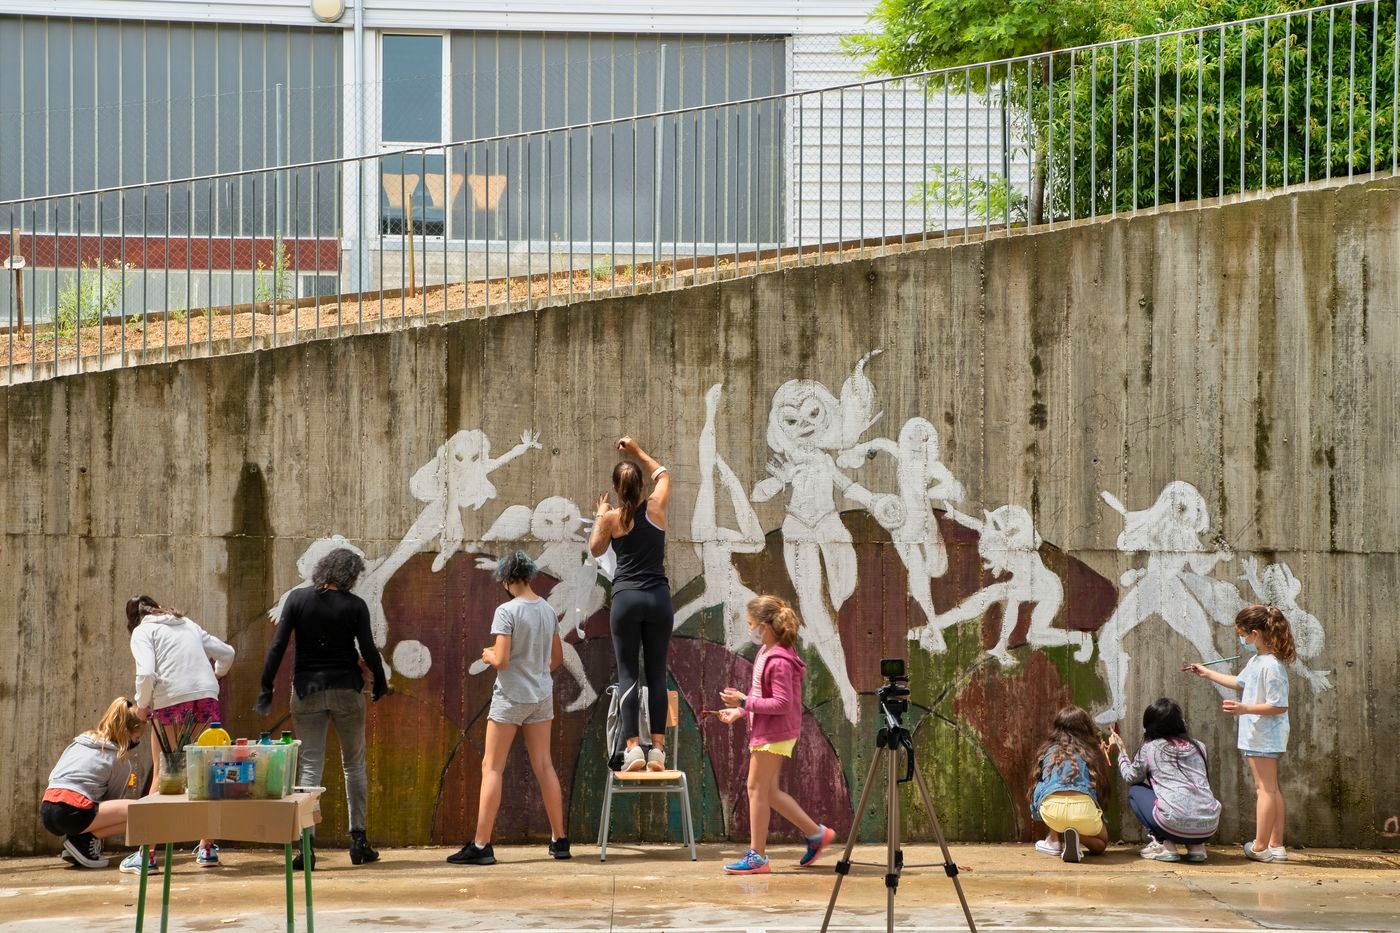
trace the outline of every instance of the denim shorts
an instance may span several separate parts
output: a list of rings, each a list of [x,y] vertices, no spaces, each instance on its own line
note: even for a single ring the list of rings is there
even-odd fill
[[[504,724],[519,726],[551,721],[554,717],[554,705],[553,696],[537,703],[518,703],[498,694],[493,694],[488,716],[489,720]]]
[[[1253,757],[1258,758],[1281,759],[1284,753],[1282,752],[1259,751],[1244,749],[1240,749],[1241,756],[1248,758]]]

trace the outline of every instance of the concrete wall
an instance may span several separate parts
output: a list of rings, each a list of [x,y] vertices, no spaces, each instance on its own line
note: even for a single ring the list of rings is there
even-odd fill
[[[139,591],[180,607],[241,650],[223,697],[234,732],[257,733],[252,704],[272,607],[301,578],[297,559],[343,534],[375,563],[362,584],[398,692],[373,708],[371,835],[387,843],[458,843],[472,827],[489,676],[470,675],[500,593],[476,559],[520,544],[547,563],[572,653],[557,682],[556,749],[575,839],[597,831],[604,704],[588,700],[612,680],[602,578],[580,557],[579,521],[605,485],[615,436],[630,431],[674,470],[668,571],[686,616],[671,649],[672,676],[682,695],[682,752],[705,837],[745,834],[743,737],[697,715],[726,684],[746,681],[752,649],[724,612],[752,589],[798,598],[806,625],[806,718],[790,785],[817,817],[845,830],[874,732],[878,657],[908,652],[915,706],[909,720],[950,834],[959,839],[1029,838],[1024,795],[1035,748],[1057,706],[1072,700],[1110,719],[1120,703],[1131,742],[1145,701],[1174,695],[1212,752],[1211,778],[1225,807],[1222,839],[1239,839],[1252,825],[1253,789],[1214,689],[1177,671],[1185,660],[1238,653],[1230,617],[1259,588],[1281,600],[1310,656],[1292,678],[1292,740],[1283,767],[1291,842],[1372,846],[1396,831],[1397,633],[1390,620],[1400,597],[1397,395],[1400,391],[1400,189],[1360,186],[777,274],[674,292],[0,389],[4,452],[0,653],[0,851],[53,848],[35,818],[46,775],[65,742],[133,681],[120,604]],[[538,837],[545,826],[524,760],[512,760],[500,838]],[[654,801],[617,815],[619,837],[677,838],[678,823]],[[343,829],[339,775],[328,773],[327,837]],[[880,833],[880,814],[861,814],[864,832]],[[1108,804],[1116,833],[1124,794]],[[916,807],[909,829],[928,833]]]

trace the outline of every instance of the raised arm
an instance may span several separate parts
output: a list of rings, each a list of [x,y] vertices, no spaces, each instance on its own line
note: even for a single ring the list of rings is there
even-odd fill
[[[651,479],[655,485],[648,498],[649,504],[648,515],[656,520],[658,527],[665,528],[665,516],[671,491],[671,478],[668,470],[656,475],[658,470],[663,470],[662,465],[641,448],[631,436],[623,436],[617,443],[618,450],[626,456],[637,460],[645,477]]]

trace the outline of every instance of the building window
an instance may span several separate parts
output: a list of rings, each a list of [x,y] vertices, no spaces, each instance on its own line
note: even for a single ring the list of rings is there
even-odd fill
[[[404,35],[390,34],[383,37],[382,48],[381,139],[385,144],[442,143],[443,61],[443,37],[430,35]]]

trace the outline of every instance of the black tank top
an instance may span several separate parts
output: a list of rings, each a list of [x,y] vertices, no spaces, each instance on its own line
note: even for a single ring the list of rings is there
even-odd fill
[[[643,500],[635,514],[632,529],[624,535],[612,539],[612,544],[617,560],[612,589],[614,593],[629,590],[646,590],[669,586],[664,567],[665,532],[654,525],[647,516],[648,500]]]

